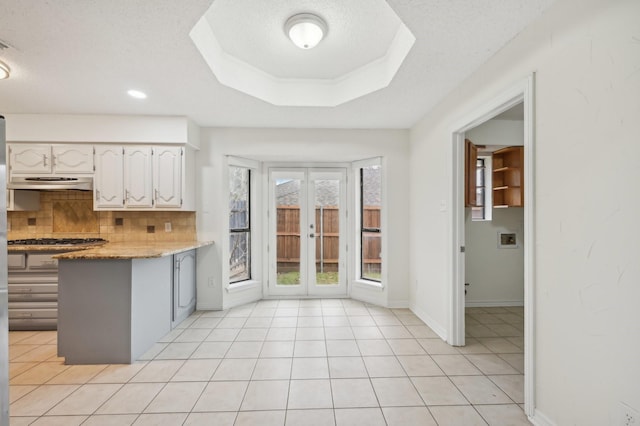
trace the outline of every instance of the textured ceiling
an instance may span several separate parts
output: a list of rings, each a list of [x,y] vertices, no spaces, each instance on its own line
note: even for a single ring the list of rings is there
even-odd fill
[[[0,113],[132,114],[189,116],[202,126],[296,127],[340,128],[409,128],[463,80],[552,4],[554,0],[390,0],[389,5],[415,36],[417,40],[394,79],[388,87],[336,107],[287,107],[275,106],[220,84],[210,70],[189,37],[189,31],[212,4],[212,0],[54,0],[1,0],[0,5],[0,40],[12,47],[0,52],[0,59],[12,68],[12,78],[0,82]],[[343,14],[338,24],[329,22],[330,32],[343,26],[346,35],[356,15],[367,15],[367,8],[350,6],[363,3],[345,0],[339,9],[322,11],[322,1],[302,0],[296,3],[324,15]],[[345,50],[313,66],[330,75],[357,55],[349,46],[351,41],[343,40]],[[273,48],[270,31],[261,42],[258,35],[244,34],[237,39],[237,43],[257,43],[254,59],[268,62],[268,49]],[[240,3],[256,4],[266,25],[272,20],[280,20],[269,12],[291,2],[284,0],[234,0]],[[242,33],[244,25],[242,17],[221,23],[229,34]],[[144,101],[133,100],[125,94],[129,88],[139,88],[150,96]],[[291,76],[295,67],[272,64],[274,73],[284,73]]]

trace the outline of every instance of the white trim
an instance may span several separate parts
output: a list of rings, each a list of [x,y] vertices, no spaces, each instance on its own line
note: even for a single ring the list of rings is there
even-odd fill
[[[261,175],[261,162],[254,160],[230,155],[226,155],[226,168],[222,175],[222,184],[223,186],[221,207],[222,205],[228,214],[221,215],[223,233],[221,241],[226,241],[227,243],[221,245],[221,253],[224,267],[222,273],[222,281],[227,294],[231,294],[241,290],[245,290],[243,285],[245,282],[250,283],[262,281],[262,256],[261,258],[262,250],[261,232],[262,222],[259,218],[259,212],[261,208],[261,193],[255,189],[260,185]],[[229,283],[229,271],[228,267],[230,254],[229,249],[229,221],[228,217],[229,195],[229,167],[238,167],[245,168],[250,170],[250,198],[251,252],[250,257],[251,279],[247,281],[243,281],[235,283]]]
[[[452,213],[449,232],[449,268],[451,275],[449,290],[450,312],[449,336],[448,343],[455,345],[464,345],[465,335],[464,312],[464,254],[460,253],[460,247],[465,245],[464,230],[464,174],[463,157],[465,132],[493,118],[499,114],[522,102],[524,106],[524,154],[525,158],[524,229],[524,264],[525,348],[524,352],[525,382],[525,414],[533,416],[535,408],[535,299],[535,254],[534,211],[535,177],[534,162],[535,158],[534,145],[534,73],[525,78],[481,105],[461,119],[452,128],[452,160],[453,166],[451,199]]]
[[[492,301],[466,301],[465,304],[466,307],[506,307],[504,306],[513,307],[520,307],[524,306],[524,300],[514,301],[506,301],[494,300]]]
[[[429,315],[424,311],[420,309],[413,307],[415,308],[410,308],[413,313],[419,318],[429,327],[444,341],[448,341],[446,328],[436,321]]]
[[[231,284],[229,284],[226,288],[227,293],[234,293],[251,289],[261,286],[261,282],[254,280],[248,280],[246,281],[242,281]]]
[[[260,169],[260,162],[256,160],[250,159],[229,155],[227,155],[227,165],[230,166],[241,167],[258,170]]]
[[[375,287],[384,293],[382,297],[378,303],[386,307],[388,303],[386,289],[388,265],[387,264],[388,255],[387,220],[387,185],[386,174],[387,166],[385,157],[379,156],[352,162],[352,171],[353,181],[351,185],[353,192],[353,197],[351,205],[353,214],[350,220],[352,227],[351,247],[353,247],[349,259],[352,266],[351,271],[352,292],[356,287],[370,290]],[[360,225],[361,221],[360,190],[360,169],[366,167],[376,165],[381,166],[381,221],[380,225],[382,242],[381,243],[381,256],[382,260],[381,269],[381,282],[361,279],[361,257]]]
[[[383,291],[384,289],[384,284],[383,286],[380,282],[365,280],[357,279],[353,281],[353,285],[357,287],[362,288],[373,291]]]
[[[266,201],[264,205],[265,240],[264,251],[266,260],[263,269],[267,280],[264,286],[264,296],[327,297],[348,297],[349,287],[348,281],[349,269],[347,246],[350,239],[348,222],[349,200],[348,181],[349,169],[348,164],[342,163],[265,163],[264,173]],[[312,223],[317,226],[315,222],[313,195],[314,191],[312,183],[318,179],[334,179],[339,181],[340,187],[339,196],[340,216],[339,285],[316,285],[313,266],[315,262],[315,240],[301,239],[300,244],[301,256],[300,263],[301,285],[281,286],[272,284],[276,282],[275,251],[277,244],[275,229],[277,218],[274,189],[276,175],[291,176],[297,175],[301,183],[300,194],[301,203],[300,217],[301,225]],[[300,235],[305,235],[312,231],[305,227]]]
[[[386,294],[382,291],[373,291],[360,286],[353,286],[351,290],[351,299],[383,307],[387,307]]]
[[[533,424],[537,426],[557,426],[555,422],[554,422],[547,416],[538,410],[536,408],[534,411],[534,415],[528,417],[529,421]]]
[[[262,291],[246,291],[237,293],[242,297],[235,297],[232,299],[224,298],[223,310],[231,309],[232,308],[257,301],[262,299]],[[256,290],[256,287],[253,287],[252,290]]]
[[[408,299],[403,299],[399,300],[389,300],[388,304],[388,308],[394,308],[398,309],[403,308],[409,308],[410,304]]]

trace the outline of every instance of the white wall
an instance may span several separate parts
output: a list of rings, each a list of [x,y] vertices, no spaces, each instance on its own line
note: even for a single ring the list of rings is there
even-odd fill
[[[198,126],[185,117],[147,116],[100,115],[31,114],[6,114],[7,141],[87,143],[186,143],[198,148]]]
[[[524,213],[522,208],[502,208],[493,210],[493,217],[491,221],[471,221],[471,209],[466,209],[465,226],[465,282],[471,284],[466,287],[467,293],[465,297],[466,306],[522,306],[524,302],[524,247],[523,243],[524,223]],[[498,232],[516,232],[517,248],[498,248]]]
[[[228,293],[224,290],[226,278],[223,269],[226,261],[222,261],[222,245],[226,236],[227,219],[225,207],[217,204],[224,198],[223,175],[225,171],[225,156],[230,155],[268,162],[347,162],[381,156],[384,160],[387,190],[386,199],[389,205],[386,231],[389,245],[388,258],[385,262],[390,280],[383,292],[352,287],[351,296],[385,305],[408,306],[408,249],[409,245],[408,216],[409,195],[408,166],[408,131],[396,130],[352,130],[208,128],[202,129],[201,147],[197,165],[200,172],[198,187],[201,203],[197,215],[197,228],[200,239],[212,239],[218,243],[201,265],[198,274],[198,309],[212,309],[221,305],[226,308],[260,298],[263,290],[258,287],[243,292]],[[209,282],[212,278],[212,286],[200,284]]]
[[[466,138],[470,139],[475,145],[493,145],[516,146],[520,146],[524,145],[524,124],[523,120],[492,119],[470,130],[465,133]]]
[[[640,179],[640,32],[640,3],[636,0],[560,0],[537,21],[514,39],[435,108],[411,131],[411,180],[426,182],[411,189],[411,306],[443,331],[449,331],[451,264],[451,213],[440,211],[441,200],[448,200],[452,189],[452,131],[456,121],[532,72],[536,73],[535,106],[535,341],[536,423],[541,424],[617,425],[621,400],[640,412],[640,284],[640,248],[638,183]]]

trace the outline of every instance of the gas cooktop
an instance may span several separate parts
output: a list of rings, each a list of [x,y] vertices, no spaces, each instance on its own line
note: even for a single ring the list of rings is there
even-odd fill
[[[9,245],[66,245],[70,246],[79,245],[87,245],[101,243],[106,242],[106,240],[99,238],[34,238],[32,239],[26,239],[8,240],[7,243]]]

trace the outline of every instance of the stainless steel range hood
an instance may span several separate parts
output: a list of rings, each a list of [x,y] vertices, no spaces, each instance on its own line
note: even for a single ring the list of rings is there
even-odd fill
[[[8,189],[41,190],[92,190],[93,184],[93,178],[89,177],[36,176],[30,177],[20,177],[12,176],[7,186]]]

